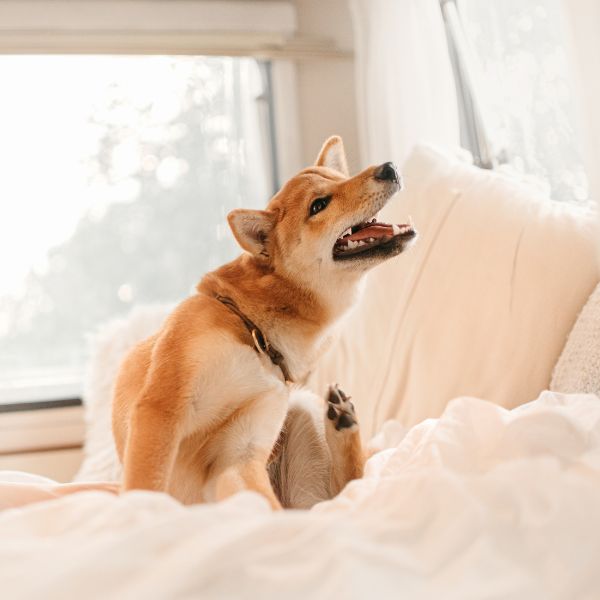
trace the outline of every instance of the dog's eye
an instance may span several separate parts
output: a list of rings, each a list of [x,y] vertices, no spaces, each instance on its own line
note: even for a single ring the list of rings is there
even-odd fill
[[[331,196],[322,197],[317,199],[313,201],[310,207],[310,216],[313,216],[318,213],[325,209],[331,200]]]

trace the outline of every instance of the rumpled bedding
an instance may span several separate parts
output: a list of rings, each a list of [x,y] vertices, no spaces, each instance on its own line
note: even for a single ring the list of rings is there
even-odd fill
[[[100,492],[87,492],[0,512],[0,596],[4,598],[162,598],[307,598],[513,599],[600,599],[600,398],[593,395],[564,395],[545,392],[535,401],[510,411],[481,400],[463,397],[452,401],[439,419],[428,420],[405,432],[397,422],[388,422],[372,443],[381,449],[369,460],[364,479],[350,483],[339,496],[310,510],[272,513],[261,496],[244,492],[220,504],[185,507],[164,494],[133,492],[118,496]]]

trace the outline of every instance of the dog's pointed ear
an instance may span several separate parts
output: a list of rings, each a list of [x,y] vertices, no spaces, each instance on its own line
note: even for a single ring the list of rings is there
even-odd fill
[[[229,225],[237,241],[242,248],[255,256],[265,258],[269,258],[267,246],[267,241],[275,225],[275,215],[272,211],[241,209],[237,209],[230,212],[227,217]]]
[[[316,166],[324,166],[335,170],[347,177],[349,176],[348,166],[345,152],[342,140],[340,136],[335,135],[327,139],[323,145],[316,161]]]

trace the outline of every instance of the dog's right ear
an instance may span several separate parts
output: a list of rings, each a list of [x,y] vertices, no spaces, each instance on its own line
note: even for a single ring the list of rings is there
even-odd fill
[[[267,246],[267,241],[275,225],[275,214],[271,211],[243,209],[237,209],[230,212],[227,217],[229,225],[237,241],[242,248],[255,256],[265,258],[269,258]]]

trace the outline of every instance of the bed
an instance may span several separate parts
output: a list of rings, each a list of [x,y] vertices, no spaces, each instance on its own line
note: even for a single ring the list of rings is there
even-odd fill
[[[394,222],[411,212],[422,239],[409,256],[380,267],[369,282],[368,291],[336,346],[309,383],[315,390],[336,379],[354,396],[363,435],[373,451],[363,479],[350,483],[339,496],[308,511],[271,512],[263,498],[248,492],[222,503],[185,507],[164,494],[132,492],[119,496],[94,491],[0,512],[0,591],[6,598],[412,598],[595,599],[600,597],[600,398],[594,393],[580,393],[578,368],[586,367],[586,392],[599,390],[600,360],[590,362],[574,348],[583,337],[594,346],[590,322],[600,323],[600,292],[579,326],[587,330],[565,341],[598,281],[594,216],[576,208],[551,204],[528,182],[518,182],[502,173],[486,173],[433,148],[418,148],[403,169],[408,193],[388,216]],[[118,480],[120,471],[109,429],[110,388],[120,359],[132,343],[154,331],[170,307],[146,307],[102,330],[96,339],[86,395],[88,434],[80,481]],[[551,377],[561,353],[565,356],[558,377]]]
[[[282,598],[493,598],[596,599],[600,591],[600,398],[593,395],[567,395],[545,392],[537,400],[510,411],[485,401],[466,397],[453,400],[439,419],[429,419],[407,431],[396,421],[388,421],[372,442],[381,449],[369,460],[364,480],[352,482],[336,499],[316,505],[312,510],[272,513],[263,498],[248,491],[220,504],[185,507],[164,494],[132,492],[119,497],[91,491],[0,513],[0,580],[5,598]]]

